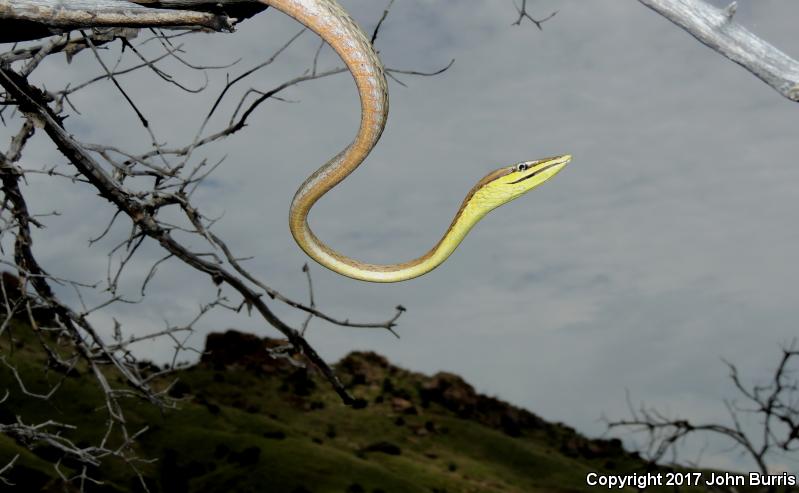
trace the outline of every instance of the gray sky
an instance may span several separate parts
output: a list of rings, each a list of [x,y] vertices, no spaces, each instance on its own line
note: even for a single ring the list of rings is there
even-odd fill
[[[318,306],[332,315],[361,320],[385,320],[398,302],[406,306],[397,340],[385,332],[342,328],[314,321],[310,339],[327,359],[334,361],[353,349],[374,349],[401,366],[428,373],[444,370],[459,373],[478,389],[595,436],[605,430],[600,416],[627,417],[625,391],[636,401],[699,421],[727,419],[721,399],[735,397],[721,357],[738,364],[746,379],[768,377],[779,356],[779,345],[795,338],[798,229],[795,216],[799,170],[795,163],[799,109],[751,75],[635,1],[532,1],[534,16],[560,11],[540,32],[531,24],[511,28],[516,15],[510,0],[445,2],[402,0],[396,3],[377,43],[386,66],[429,71],[456,59],[450,71],[433,78],[403,78],[408,88],[391,83],[391,114],[383,139],[362,168],[316,206],[310,220],[318,236],[348,255],[371,262],[401,262],[422,253],[439,239],[467,190],[490,169],[515,162],[569,152],[575,161],[548,184],[487,216],[446,264],[418,280],[392,285],[361,284],[312,264]],[[291,196],[306,176],[350,141],[357,126],[357,97],[350,77],[344,75],[295,87],[282,95],[300,104],[273,102],[264,105],[245,131],[209,151],[209,158],[228,158],[197,198],[207,215],[224,215],[215,229],[240,256],[254,255],[249,268],[285,294],[305,300],[304,256],[291,237],[286,222]],[[27,194],[36,213],[58,209],[64,216],[49,220],[36,250],[52,273],[91,282],[104,278],[107,247],[127,232],[121,225],[104,244],[87,249],[85,239],[100,232],[113,211],[85,186],[33,178]],[[189,320],[199,301],[211,297],[206,280],[175,262],[163,266],[145,304],[118,307],[94,318],[99,323],[117,316],[129,330],[146,332]],[[266,58],[300,27],[273,10],[243,24],[237,33],[184,38],[190,60],[214,65],[241,56],[233,75]],[[121,80],[164,139],[177,144],[192,136],[207,97],[190,97],[145,72]],[[148,139],[116,91],[109,84],[74,99],[84,115],[69,117],[69,129],[84,139],[144,150]],[[795,34],[799,2],[739,1],[738,20],[794,57],[799,56]],[[264,90],[306,70],[319,40],[307,33],[272,66],[249,82]],[[42,69],[39,78],[54,86],[99,72],[90,55],[70,65],[60,61]],[[207,331],[234,327],[276,337],[257,320],[218,312],[205,320],[192,340],[200,347]],[[371,30],[386,2],[344,1],[355,19]],[[29,150],[26,163],[32,167],[63,161],[48,144]],[[155,246],[143,251],[128,281],[130,290],[161,252]],[[188,84],[200,85],[203,78],[169,62],[162,65]],[[736,463],[713,449],[705,452],[706,465],[729,467]],[[141,348],[144,356],[162,360],[171,350],[165,342]],[[273,305],[289,322],[300,323],[301,314]],[[224,77],[217,71],[209,82],[215,95]],[[338,63],[328,50],[323,65]],[[784,466],[796,472],[796,458]]]

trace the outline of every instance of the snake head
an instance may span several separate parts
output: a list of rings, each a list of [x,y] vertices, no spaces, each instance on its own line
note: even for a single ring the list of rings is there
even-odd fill
[[[475,210],[481,215],[514,199],[537,187],[557,174],[572,160],[569,154],[531,161],[526,161],[498,169],[488,174],[476,184],[465,201],[464,205],[471,201]]]
[[[571,155],[567,154],[531,161],[525,161],[506,168],[506,173],[501,177],[497,181],[509,196],[509,200],[514,199],[535,188],[556,175],[571,161]]]
[[[514,199],[535,188],[556,175],[571,161],[571,155],[567,154],[531,161],[526,161],[496,170],[486,184],[494,196],[503,203]]]
[[[536,187],[554,176],[568,164],[571,160],[571,154],[546,158],[533,161],[525,161],[506,168],[506,174],[501,178],[501,182],[516,189],[519,195],[528,191]]]

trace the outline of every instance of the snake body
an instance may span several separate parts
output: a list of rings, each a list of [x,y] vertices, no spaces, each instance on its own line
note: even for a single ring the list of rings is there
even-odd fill
[[[373,264],[361,262],[336,252],[316,237],[308,225],[307,217],[314,204],[326,193],[343,180],[362,163],[380,138],[385,126],[389,108],[387,84],[383,66],[367,37],[344,9],[334,0],[259,0],[293,18],[320,36],[342,59],[355,81],[361,101],[361,120],[359,130],[353,142],[308,177],[297,191],[292,201],[289,218],[290,230],[297,243],[309,256],[322,265],[343,275],[360,280],[376,282],[396,282],[414,278],[426,273],[438,266],[451,254],[476,222],[492,209],[517,197],[553,176],[572,158],[567,155],[521,163],[494,171],[478,182],[469,193],[442,239],[427,254],[408,262],[393,264]]]

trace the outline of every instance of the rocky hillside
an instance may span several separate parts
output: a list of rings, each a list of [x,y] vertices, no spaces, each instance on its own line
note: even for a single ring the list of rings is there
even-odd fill
[[[281,342],[232,331],[208,336],[206,352],[198,364],[181,370],[170,393],[181,400],[177,410],[162,412],[145,403],[131,403],[130,420],[149,424],[149,430],[138,439],[139,455],[157,460],[140,466],[149,491],[174,493],[189,492],[468,492],[588,491],[584,478],[589,471],[620,473],[644,470],[646,466],[636,455],[625,451],[618,440],[588,440],[566,425],[549,423],[530,412],[478,393],[459,376],[447,373],[426,376],[393,366],[384,357],[370,352],[353,352],[337,364],[339,375],[359,401],[354,409],[344,406],[329,386],[309,369],[296,366],[297,360],[273,359],[266,350]],[[86,437],[94,419],[102,419],[100,397],[87,376],[76,371],[47,404],[21,395],[10,372],[0,370],[0,388],[12,391],[0,409],[0,423],[24,416],[30,421],[57,414],[59,422],[78,425],[76,431],[65,431],[76,444]],[[58,453],[49,447],[40,447],[30,451],[0,434],[0,461],[19,453],[21,458],[7,477],[17,484],[2,491],[64,491],[52,465]],[[0,341],[0,353],[15,363],[31,386],[47,384],[40,369],[45,357],[33,338],[26,338],[18,328],[12,339]],[[109,461],[91,472],[105,481],[102,485],[87,484],[86,491],[145,491],[126,465]],[[69,472],[71,464],[62,463],[62,472]]]

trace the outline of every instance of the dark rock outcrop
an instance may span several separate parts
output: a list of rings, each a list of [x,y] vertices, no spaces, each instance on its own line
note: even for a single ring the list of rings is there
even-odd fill
[[[280,373],[291,374],[298,368],[286,357],[273,357],[268,350],[288,344],[285,340],[266,338],[260,338],[254,335],[241,332],[232,329],[222,333],[212,333],[207,335],[205,351],[200,360],[200,364],[219,370],[238,368],[253,372],[259,375]],[[305,363],[303,356],[291,355],[300,363]]]
[[[435,403],[440,405],[455,413],[460,417],[466,419],[472,419],[492,428],[499,429],[511,436],[520,436],[524,430],[538,429],[545,426],[546,422],[532,413],[495,398],[478,394],[473,387],[458,376],[450,373],[441,372],[426,380],[422,385],[419,392],[424,405]]]

